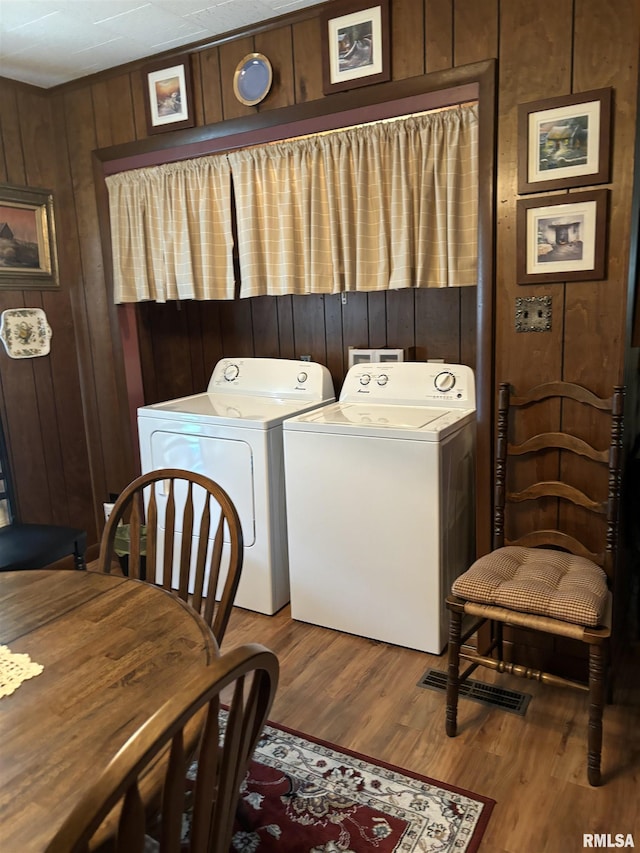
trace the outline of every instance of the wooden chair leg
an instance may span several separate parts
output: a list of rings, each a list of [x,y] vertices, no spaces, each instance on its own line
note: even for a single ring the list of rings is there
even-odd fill
[[[602,718],[603,714],[604,681],[603,672],[603,654],[601,645],[593,644],[589,646],[589,712],[588,735],[588,778],[590,785],[598,787],[601,783]]]
[[[496,653],[500,661],[504,660],[503,629],[503,622],[492,622],[491,624],[493,629],[495,633],[496,649]]]
[[[462,612],[451,610],[449,631],[448,654],[447,686],[446,701],[446,734],[450,737],[455,737],[457,733],[457,712],[459,688],[460,643],[462,619]]]
[[[615,679],[617,675],[612,664],[610,653],[610,644],[608,642],[603,645],[602,649],[604,673],[604,697],[605,705],[610,705],[614,704]]]

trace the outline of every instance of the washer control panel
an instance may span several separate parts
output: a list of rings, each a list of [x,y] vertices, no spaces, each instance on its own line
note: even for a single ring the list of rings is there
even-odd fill
[[[339,401],[362,402],[365,397],[372,403],[406,405],[445,406],[449,408],[475,409],[475,381],[472,369],[465,365],[451,364],[436,362],[400,362],[383,364],[362,363],[352,366],[346,375]]]
[[[452,391],[456,384],[456,375],[448,369],[437,374],[434,380],[434,385],[437,391],[444,393]]]

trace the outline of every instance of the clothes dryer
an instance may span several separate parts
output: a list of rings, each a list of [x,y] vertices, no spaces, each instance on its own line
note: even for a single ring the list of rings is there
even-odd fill
[[[282,429],[284,419],[335,400],[332,380],[326,367],[314,362],[264,358],[224,358],[215,367],[206,392],[138,408],[138,424],[142,472],[172,467],[190,470],[209,476],[227,491],[239,514],[244,540],[243,570],[236,598],[237,606],[272,615],[289,601],[289,590]],[[178,531],[174,560],[179,559],[181,539]],[[162,519],[165,506],[159,505],[158,511]],[[211,529],[215,531],[216,520],[212,518]]]
[[[292,617],[297,620],[440,655],[447,641],[445,597],[453,580],[469,566],[475,554],[475,388],[473,371],[466,366],[426,362],[406,362],[378,364],[358,364],[349,369],[338,402],[284,421],[284,443]]]

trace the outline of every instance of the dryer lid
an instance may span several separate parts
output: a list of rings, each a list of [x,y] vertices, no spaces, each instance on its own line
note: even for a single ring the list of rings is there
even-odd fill
[[[319,404],[308,401],[285,399],[271,397],[215,393],[203,393],[139,408],[138,415],[144,417],[152,417],[174,419],[182,422],[205,423],[260,429],[267,429],[280,424],[285,419],[306,411]]]

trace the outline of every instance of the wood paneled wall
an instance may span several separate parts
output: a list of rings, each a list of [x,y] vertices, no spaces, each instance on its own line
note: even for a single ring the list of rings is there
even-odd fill
[[[142,304],[138,309],[145,402],[155,402],[205,390],[216,360],[224,356],[300,358],[303,354],[328,366],[338,392],[348,368],[348,347],[383,347],[404,348],[412,361],[433,358],[475,366],[475,311],[476,291],[476,287],[451,290],[429,290],[365,293],[349,293],[344,305],[340,294],[275,297],[259,297],[227,303]]]
[[[537,0],[392,0],[392,77],[397,80],[492,58],[498,59],[498,134],[497,138],[495,380],[509,379],[519,390],[546,379],[574,379],[603,394],[624,376],[626,332],[639,36],[639,5],[622,0]],[[146,138],[144,91],[138,63],[44,93],[5,81],[0,88],[1,177],[11,183],[50,187],[55,190],[62,289],[56,294],[1,293],[2,305],[29,304],[45,306],[54,331],[52,356],[38,362],[12,362],[0,352],[1,410],[9,431],[21,503],[32,520],[65,516],[99,530],[102,500],[122,487],[136,471],[117,311],[108,298],[100,239],[91,151]],[[145,393],[149,402],[202,389],[217,358],[230,353],[295,357],[305,353],[328,364],[339,385],[349,345],[415,347],[415,358],[438,357],[475,364],[475,296],[473,288],[462,291],[350,294],[344,306],[338,297],[264,297],[227,304],[145,305],[139,309],[139,329]],[[526,101],[606,86],[615,90],[608,270],[606,281],[522,287],[516,284],[517,105]],[[196,119],[198,126],[322,98],[319,7],[229,40],[193,49]],[[268,55],[276,70],[273,90],[258,108],[244,107],[233,97],[232,80],[237,61],[254,49]],[[515,297],[551,294],[553,302],[552,331],[542,334],[515,333]],[[56,499],[63,485],[65,501]]]
[[[86,325],[77,295],[82,286],[81,265],[76,234],[77,223],[65,173],[59,174],[57,152],[66,157],[64,142],[54,131],[58,122],[52,97],[33,88],[4,82],[0,87],[0,181],[14,185],[54,189],[60,276],[60,288],[56,291],[36,291],[0,290],[0,311],[10,308],[35,307],[45,311],[53,333],[50,355],[31,359],[12,360],[4,351],[0,352],[0,410],[16,492],[17,513],[24,522],[65,524],[87,528],[90,541],[95,541],[97,530],[93,506],[94,497],[85,424],[85,406],[79,368],[79,355],[82,351],[81,340]]]

